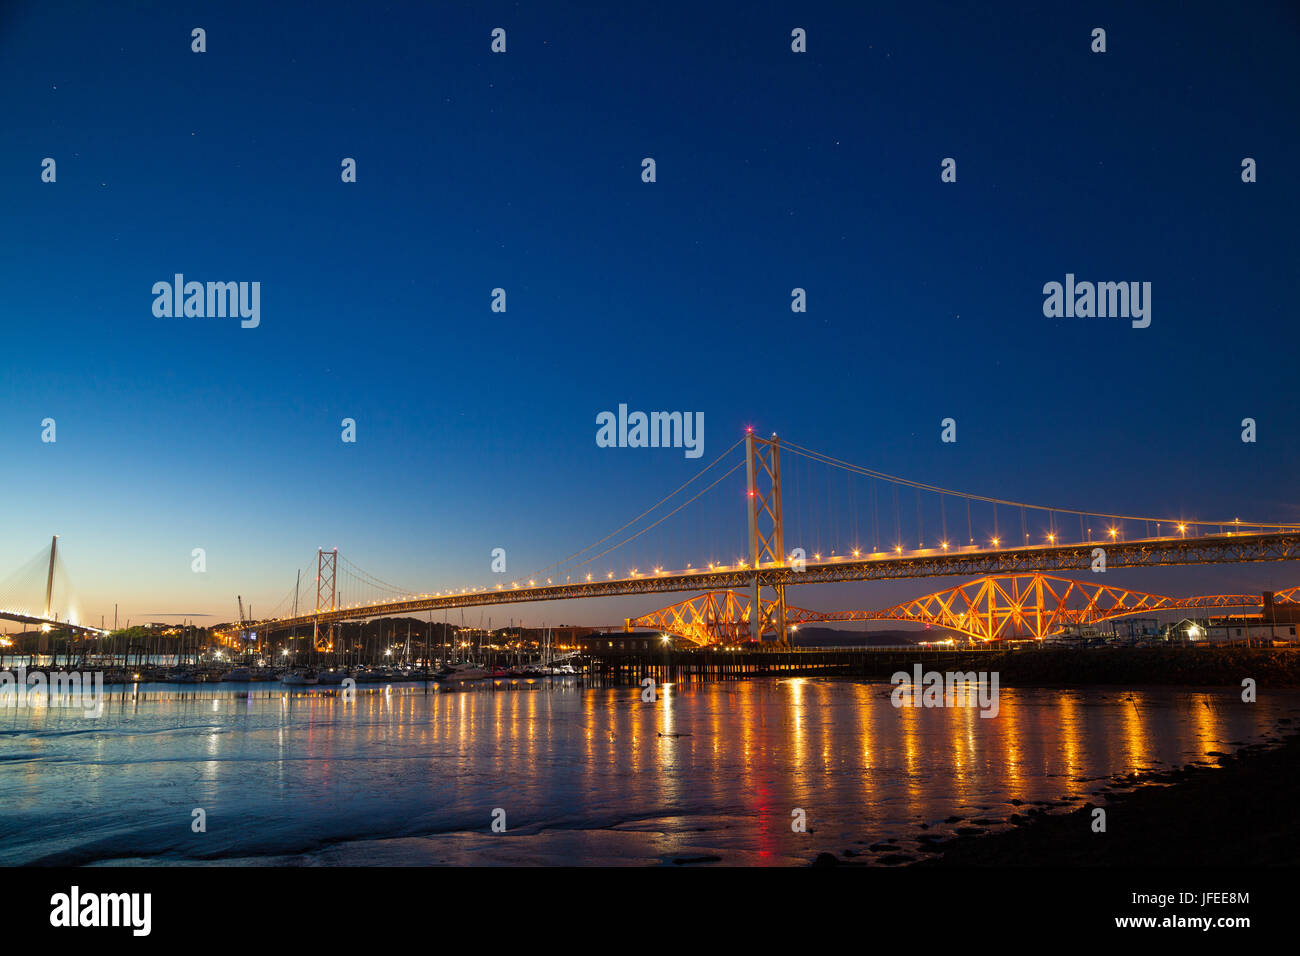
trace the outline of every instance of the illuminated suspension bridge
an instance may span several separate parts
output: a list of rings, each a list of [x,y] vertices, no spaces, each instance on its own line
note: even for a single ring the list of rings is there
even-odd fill
[[[1069,593],[1067,605],[1047,612],[1059,580],[1044,575],[1120,568],[1289,561],[1300,557],[1300,524],[1222,519],[1170,518],[1053,507],[963,492],[897,477],[772,437],[760,438],[751,431],[697,473],[628,522],[579,551],[520,579],[418,592],[371,575],[332,548],[313,554],[314,578],[303,573],[268,615],[246,617],[219,630],[225,636],[309,628],[314,635],[340,621],[470,607],[693,591],[743,593],[747,609],[726,620],[748,624],[750,638],[785,642],[789,626],[812,620],[952,620],[964,612],[973,623],[979,598],[967,589],[979,585],[1017,611],[994,614],[994,624],[1006,617],[1023,626],[1030,607],[1021,601],[1020,577],[1034,574],[1028,593],[1043,595],[1032,614],[1061,624],[1087,589]],[[953,590],[947,611],[937,594],[912,612],[891,609],[889,618],[821,617],[786,605],[786,588],[805,584],[946,576],[982,578]],[[47,600],[42,612],[25,611],[17,620],[53,623],[59,617]],[[997,627],[971,625],[962,632],[995,634]],[[1098,601],[1115,601],[1119,589],[1097,592]],[[783,490],[782,452],[791,457]],[[783,491],[794,491],[789,506],[783,503]],[[990,580],[1010,577],[1011,583],[993,585]]]
[[[1300,524],[1141,516],[1045,506],[961,492],[893,476],[751,431],[683,484],[610,534],[524,579],[415,594],[370,576],[334,551],[317,552],[314,607],[303,608],[298,586],[269,617],[242,624],[263,632],[302,627],[318,630],[339,621],[468,607],[690,591],[711,592],[744,591],[749,609],[727,620],[747,623],[751,638],[785,642],[788,626],[803,620],[858,620],[866,617],[808,617],[812,612],[786,608],[785,588],[805,584],[958,575],[976,577],[1039,574],[1028,593],[1054,593],[1042,573],[1118,568],[1283,561],[1300,558]],[[788,519],[783,502],[781,452],[796,455],[794,547],[787,548]],[[1010,620],[1019,627],[1028,619],[1019,584],[989,586],[989,595],[1009,594]],[[1052,611],[1034,610],[1035,619],[1064,624],[1070,606],[1085,590],[1083,585]],[[830,527],[803,526],[803,515],[821,504],[837,515]],[[1132,600],[1137,593],[1101,588],[1094,601]],[[744,527],[726,529],[727,518],[743,514]],[[887,619],[924,619],[924,608],[908,618],[893,610]],[[726,482],[743,470],[743,490]],[[932,595],[935,620],[942,617],[940,600]],[[734,505],[739,490],[744,508]]]

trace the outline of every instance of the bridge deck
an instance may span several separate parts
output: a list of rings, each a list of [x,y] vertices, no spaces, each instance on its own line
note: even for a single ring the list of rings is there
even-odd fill
[[[1090,571],[1094,549],[1104,549],[1107,568],[1170,566],[1295,560],[1300,558],[1300,530],[1245,534],[1231,533],[1193,538],[1165,537],[1116,542],[1095,542],[996,549],[932,549],[810,562],[800,571],[788,565],[764,567],[757,571],[743,567],[703,569],[600,581],[470,590],[455,594],[420,595],[396,600],[244,624],[242,628],[268,631],[374,617],[469,607],[661,593],[753,587],[756,575],[761,586],[920,578],[950,575],[972,576],[1040,571]]]

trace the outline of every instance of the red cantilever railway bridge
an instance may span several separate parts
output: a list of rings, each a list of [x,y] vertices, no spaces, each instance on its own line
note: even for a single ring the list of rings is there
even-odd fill
[[[1247,609],[1263,607],[1262,594],[1224,594],[1176,598],[1034,572],[1025,574],[988,575],[946,590],[878,610],[814,611],[787,605],[785,611],[788,625],[816,623],[885,620],[921,623],[941,627],[987,641],[1011,637],[1041,639],[1068,629],[1137,614],[1168,610]],[[648,628],[678,636],[699,644],[718,644],[749,638],[753,607],[745,593],[716,590],[627,621],[627,629]],[[1297,603],[1300,587],[1275,594],[1276,604]]]

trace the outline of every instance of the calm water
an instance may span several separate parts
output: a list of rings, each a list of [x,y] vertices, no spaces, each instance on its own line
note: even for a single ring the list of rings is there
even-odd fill
[[[1011,798],[1034,801],[1087,795],[1116,774],[1181,765],[1267,736],[1278,718],[1300,713],[1300,693],[1268,694],[1251,706],[1230,690],[1002,689],[999,715],[986,720],[974,709],[894,709],[884,682],[789,679],[672,686],[653,704],[642,703],[637,688],[590,689],[543,681],[535,690],[427,692],[421,686],[361,687],[351,703],[318,689],[289,695],[272,685],[142,688],[165,696],[141,700],[117,692],[99,720],[73,710],[0,708],[0,863],[441,864],[658,864],[680,858],[719,856],[724,864],[787,864],[893,837],[910,850],[920,822],[1006,816]],[[806,811],[810,833],[791,832],[792,809]],[[191,832],[191,811],[207,810],[207,833]],[[493,809],[505,809],[507,833],[490,832]]]

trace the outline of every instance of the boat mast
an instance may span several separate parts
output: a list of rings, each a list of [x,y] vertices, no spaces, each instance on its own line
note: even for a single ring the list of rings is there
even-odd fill
[[[295,620],[298,612],[299,596],[299,592],[301,573],[301,569],[298,569],[295,587],[294,607],[293,614]],[[291,645],[296,641],[297,635],[297,624],[295,624],[291,641]]]

